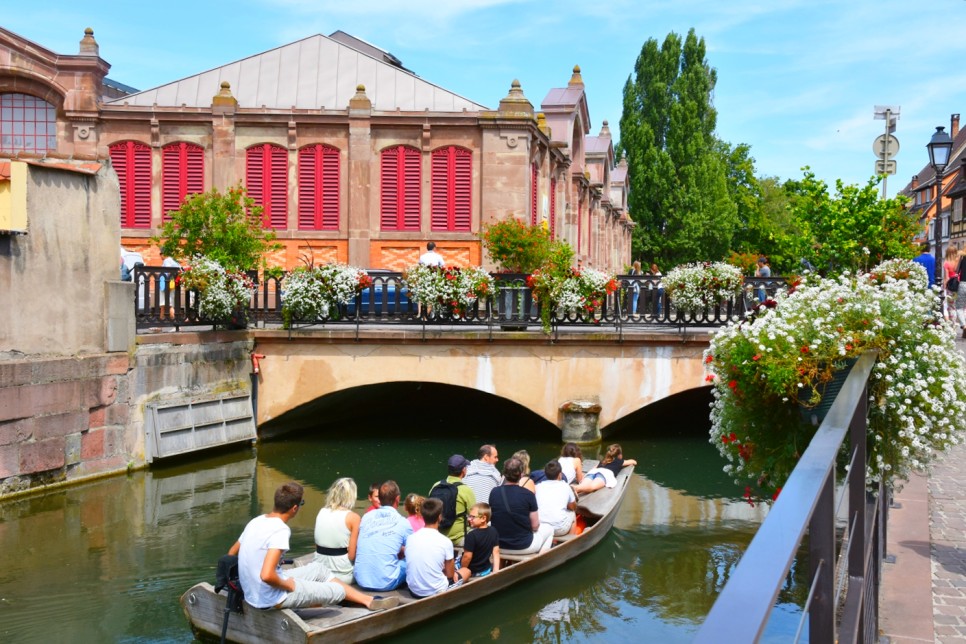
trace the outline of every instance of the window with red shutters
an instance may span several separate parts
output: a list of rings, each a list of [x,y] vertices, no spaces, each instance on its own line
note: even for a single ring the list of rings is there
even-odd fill
[[[120,222],[122,228],[151,228],[151,195],[152,169],[151,150],[147,145],[134,141],[125,141],[109,146],[109,153],[113,167],[119,178],[121,205]]]
[[[300,148],[298,159],[298,229],[303,230],[339,230],[339,202],[340,152],[337,148],[320,144],[316,144]]]
[[[287,183],[288,167],[288,153],[286,149],[272,144],[261,144],[246,149],[246,186],[250,197],[262,208],[263,228],[287,229],[288,189]]]
[[[455,146],[436,149],[432,154],[432,200],[431,227],[433,231],[470,231],[471,225],[472,181],[472,154],[470,150]]]
[[[169,212],[179,209],[187,196],[204,192],[204,148],[195,144],[184,142],[179,142],[162,147],[162,222],[170,219]]]
[[[397,146],[381,151],[381,193],[380,218],[382,230],[420,230],[421,154],[417,149],[404,146]]]
[[[531,225],[536,225],[538,212],[537,209],[537,198],[538,176],[538,169],[536,164],[532,164],[531,171],[531,194],[530,213]]]
[[[549,230],[551,239],[556,239],[556,179],[551,178],[550,183],[550,194],[549,217]]]

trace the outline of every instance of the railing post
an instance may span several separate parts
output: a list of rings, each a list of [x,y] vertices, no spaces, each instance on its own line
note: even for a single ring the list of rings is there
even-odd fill
[[[835,472],[833,464],[822,485],[815,510],[809,522],[809,548],[810,578],[816,586],[809,610],[809,641],[813,644],[825,644],[835,641],[834,587],[835,575],[835,519],[834,488]]]
[[[865,482],[865,465],[867,461],[867,411],[868,385],[857,403],[850,425],[850,440],[853,450],[852,468],[849,473],[849,525],[853,531],[848,534],[849,543],[848,574],[850,580],[861,579],[865,581],[869,572],[866,568],[868,545],[867,540],[869,521],[867,510],[869,506]],[[865,596],[857,616],[857,627],[854,632],[860,634],[864,632],[864,607],[872,598]]]

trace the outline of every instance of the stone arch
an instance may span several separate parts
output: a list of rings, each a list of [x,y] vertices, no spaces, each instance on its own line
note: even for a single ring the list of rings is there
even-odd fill
[[[49,103],[55,107],[57,111],[58,118],[64,118],[64,104],[66,100],[66,91],[39,75],[27,70],[17,69],[16,74],[12,74],[6,69],[0,67],[0,93],[20,93],[32,95]]]

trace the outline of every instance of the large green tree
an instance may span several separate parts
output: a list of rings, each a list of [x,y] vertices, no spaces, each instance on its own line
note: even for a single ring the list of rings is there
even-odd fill
[[[633,250],[635,256],[647,261],[653,259],[668,267],[684,262],[721,259],[728,253],[737,224],[737,209],[729,194],[725,160],[721,154],[715,134],[716,112],[711,101],[717,74],[706,60],[704,39],[697,37],[692,28],[684,40],[672,31],[660,46],[651,38],[645,43],[624,88],[620,149],[627,155],[629,169],[629,207],[631,216],[638,226],[634,231]]]

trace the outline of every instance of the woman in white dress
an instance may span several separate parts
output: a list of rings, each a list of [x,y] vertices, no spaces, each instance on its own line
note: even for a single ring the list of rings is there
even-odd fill
[[[339,478],[331,485],[326,495],[326,505],[320,511],[316,520],[314,538],[316,545],[315,560],[324,562],[336,578],[348,584],[353,583],[353,570],[361,517],[352,510],[356,502],[357,486],[352,478]]]

